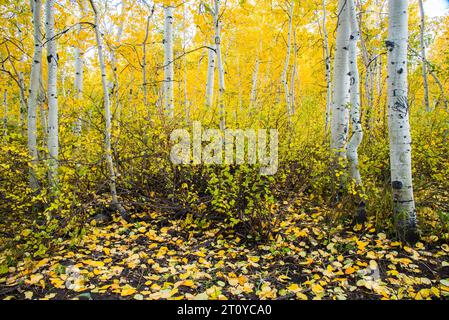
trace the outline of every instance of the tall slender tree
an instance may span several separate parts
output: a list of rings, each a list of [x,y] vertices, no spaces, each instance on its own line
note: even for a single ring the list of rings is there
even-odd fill
[[[111,123],[112,119],[109,95],[107,85],[107,77],[103,51],[103,42],[101,34],[99,30],[99,21],[97,8],[93,0],[89,0],[92,9],[94,13],[94,27],[97,45],[98,57],[101,73],[101,77],[103,93],[103,99],[105,114],[105,152],[106,162],[109,173],[109,184],[112,201],[112,206],[115,207],[126,221],[130,221],[130,219],[126,212],[126,211],[118,200],[116,185],[116,173],[112,156],[111,139]]]
[[[426,47],[424,39],[425,29],[425,14],[424,9],[423,2],[424,1],[420,0],[417,2],[419,3],[420,15],[420,45],[422,61],[422,70],[424,93],[424,99],[425,109],[428,113],[430,110],[429,93],[427,73],[426,51]]]
[[[42,4],[41,0],[35,0],[30,2],[33,16],[34,53],[31,68],[29,92],[28,105],[28,113],[27,117],[28,123],[27,127],[28,149],[32,164],[29,176],[30,187],[35,191],[38,187],[38,182],[34,168],[38,162],[37,133],[37,117],[38,95],[40,88],[40,80],[42,76],[42,50],[41,17],[41,12]]]
[[[292,37],[293,19],[294,7],[295,1],[291,1],[289,4],[288,19],[288,23],[287,46],[287,50],[286,55],[282,77],[282,83],[284,88],[285,100],[286,105],[287,113],[290,117],[292,114],[291,105],[290,98],[291,100],[288,79],[288,68],[289,70],[292,42]]]
[[[331,128],[331,151],[333,152],[335,160],[337,161],[346,159],[346,147],[348,131],[348,122],[349,118],[348,107],[350,101],[349,92],[349,79],[348,74],[349,70],[348,63],[348,52],[350,35],[349,12],[347,0],[338,0],[338,21],[334,62],[333,97]]]
[[[74,51],[75,55],[75,67],[74,90],[74,95],[80,109],[81,109],[81,103],[83,96],[83,86],[84,66],[84,62],[83,53],[81,47],[81,41],[78,40],[79,42]],[[82,111],[78,109],[78,118],[75,125],[75,133],[80,136],[82,129]],[[77,29],[78,38],[81,32],[81,24],[78,24]],[[79,20],[81,17],[81,12],[82,8],[80,7],[79,16],[78,14]]]
[[[224,130],[226,126],[226,115],[224,99],[225,87],[225,76],[224,67],[221,48],[221,18],[220,14],[221,2],[220,0],[214,0],[214,4],[213,17],[215,33],[215,43],[217,63],[218,75],[218,90],[219,88],[218,102],[220,121],[220,129]]]
[[[207,68],[206,89],[206,107],[210,108],[213,104],[214,90],[215,67],[215,65],[216,54],[215,50],[209,49],[208,50],[208,63]]]
[[[56,188],[58,184],[58,170],[59,148],[59,131],[58,108],[57,74],[58,66],[58,57],[56,45],[56,40],[54,14],[55,8],[54,9],[55,0],[47,0],[45,4],[45,11],[46,19],[45,23],[46,29],[47,57],[48,68],[47,83],[48,109],[48,142],[47,142],[49,161],[49,183],[52,188]]]
[[[386,42],[388,65],[387,71],[388,75],[387,87],[388,89],[388,116],[390,147],[390,162],[395,224],[397,228],[399,236],[406,241],[416,241],[418,237],[416,212],[413,192],[412,177],[411,154],[411,139],[409,117],[408,90],[408,82],[407,78],[408,74],[407,58],[408,44],[408,1],[389,0],[389,15],[388,38]]]
[[[362,181],[359,169],[358,148],[363,138],[363,134],[360,113],[360,92],[359,73],[357,63],[357,43],[360,37],[360,33],[357,21],[354,0],[348,0],[350,20],[351,32],[349,46],[349,56],[350,98],[350,104],[351,108],[350,115],[352,133],[348,145],[347,155],[349,163],[349,170],[350,176],[355,182],[357,186],[362,186]]]
[[[331,110],[332,100],[331,70],[331,62],[329,48],[329,44],[327,28],[326,23],[327,19],[326,0],[323,0],[322,3],[323,19],[322,17],[323,40],[324,50],[325,71],[326,87],[326,106],[325,125],[325,129],[328,133]]]
[[[4,131],[4,135],[5,137],[8,133],[8,93],[7,89],[4,89],[3,100],[4,113],[3,120]]]
[[[167,5],[164,9],[165,16],[164,31],[164,97],[165,111],[167,115],[172,119],[174,115],[174,72],[173,49],[173,7]]]

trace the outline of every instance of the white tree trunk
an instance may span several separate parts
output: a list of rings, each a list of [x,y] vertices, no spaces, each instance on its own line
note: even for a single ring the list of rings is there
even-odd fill
[[[81,108],[81,102],[83,98],[83,85],[84,65],[83,54],[80,47],[76,46],[75,49],[75,72],[74,87],[74,91],[75,99],[77,100],[79,108]],[[82,119],[81,110],[79,110],[78,118],[75,125],[75,133],[80,136],[82,129]],[[78,25],[77,29],[79,36],[81,29],[81,25]]]
[[[143,82],[142,86],[143,92],[143,102],[145,107],[148,108],[148,90],[147,75],[146,71],[147,61],[147,53],[146,46],[149,34],[149,29],[150,21],[154,12],[154,5],[150,10],[150,14],[148,15],[146,20],[145,35],[142,47],[143,54],[142,55],[142,72]],[[148,109],[148,114],[150,114],[150,110]]]
[[[349,99],[349,79],[348,75],[349,70],[348,65],[348,52],[350,32],[349,15],[347,0],[339,0],[338,5],[338,22],[334,60],[333,100],[333,105],[331,127],[331,150],[337,159],[346,159],[346,147],[348,131],[348,125],[349,115],[348,111]]]
[[[322,26],[323,30],[324,40],[325,68],[326,90],[326,106],[325,125],[325,129],[327,133],[329,129],[329,125],[331,110],[332,100],[331,102],[332,97],[331,74],[331,62],[330,58],[329,47],[328,34],[326,24],[327,13],[326,6],[326,1],[324,0],[322,1],[323,13]]]
[[[251,113],[253,109],[256,105],[257,95],[257,87],[258,83],[259,71],[260,62],[259,58],[256,58],[256,61],[253,73],[252,83],[250,97],[250,111]]]
[[[173,7],[168,6],[164,8],[165,13],[164,36],[164,94],[165,112],[170,118],[174,118],[174,73],[173,50]]]
[[[215,36],[216,54],[217,58],[218,80],[218,87],[219,91],[218,100],[219,111],[220,121],[220,129],[224,130],[226,126],[226,118],[224,100],[225,87],[224,68],[221,49],[221,33],[220,12],[221,0],[214,0],[214,20]]]
[[[37,165],[38,160],[37,137],[37,115],[38,95],[40,88],[40,82],[42,75],[42,53],[41,30],[41,12],[42,4],[41,0],[31,1],[33,16],[34,51],[31,69],[30,80],[28,104],[28,114],[27,118],[28,124],[27,129],[28,145],[28,149],[31,160],[32,166],[30,169],[30,186],[32,190],[36,190],[38,187],[38,182],[33,167]]]
[[[288,82],[288,70],[290,62],[291,48],[292,29],[293,25],[293,18],[294,6],[295,2],[291,0],[289,11],[289,20],[287,40],[287,50],[285,62],[283,71],[282,76],[282,83],[284,88],[285,100],[286,105],[287,113],[290,117],[292,113],[290,107],[290,94]]]
[[[7,136],[8,132],[8,104],[7,95],[7,91],[5,88],[3,98],[4,115],[3,119],[4,131],[4,136]]]
[[[187,74],[188,76],[187,69],[187,56],[188,55],[184,54],[183,59],[183,64],[184,70],[183,79],[184,81],[183,86],[184,100],[183,98],[184,105],[185,121],[187,125],[190,121],[190,103],[188,97],[187,82],[188,84]],[[187,28],[188,30],[187,21],[187,6],[186,2],[184,2],[183,13],[183,47],[184,47],[183,51],[186,52],[188,42],[187,41]]]
[[[100,67],[103,92],[105,115],[105,152],[106,162],[109,173],[109,183],[112,200],[112,205],[119,210],[120,213],[125,220],[129,220],[124,209],[121,205],[118,200],[116,188],[116,175],[112,156],[111,141],[111,115],[109,95],[108,91],[106,70],[103,52],[103,43],[99,28],[99,22],[97,10],[93,0],[89,0],[95,17],[95,32],[97,44],[98,56]]]
[[[47,144],[49,157],[49,182],[51,187],[53,188],[57,187],[58,181],[58,159],[59,155],[58,114],[57,71],[58,65],[58,59],[56,45],[54,19],[54,0],[47,0],[45,4],[46,22],[47,61],[48,63],[47,87],[48,97],[48,140]]]
[[[419,0],[420,16],[420,44],[422,60],[422,71],[424,91],[424,98],[425,108],[428,113],[430,110],[429,94],[428,83],[427,73],[426,56],[426,49],[424,40],[425,26],[425,14],[422,0]]]
[[[389,15],[388,38],[386,42],[388,58],[388,79],[387,83],[388,89],[388,112],[390,147],[390,160],[392,189],[394,205],[395,221],[399,235],[402,239],[413,241],[417,236],[417,223],[412,183],[411,150],[411,139],[409,119],[409,109],[407,93],[408,89],[407,75],[408,75],[407,65],[408,37],[408,1],[389,0]]]
[[[206,91],[206,107],[210,108],[211,107],[213,103],[214,89],[215,67],[215,61],[216,53],[214,50],[208,49],[208,65],[207,70]]]
[[[356,15],[354,0],[348,0],[350,17],[351,33],[349,47],[349,66],[350,88],[350,102],[351,108],[350,117],[352,128],[352,135],[349,141],[348,146],[347,155],[349,163],[349,169],[350,177],[355,181],[356,185],[361,186],[362,182],[359,169],[358,148],[363,138],[363,134],[360,113],[360,96],[359,73],[357,63],[357,43],[360,36]]]
[[[25,90],[24,74],[20,69],[18,72],[16,71],[14,66],[13,66],[18,78],[19,89],[20,111],[20,127],[23,134],[24,125],[25,121],[24,120],[27,113],[27,103],[25,95],[26,88]],[[18,30],[18,34],[20,43],[23,43],[23,36],[22,32],[21,27],[20,25],[17,25]],[[20,59],[21,64],[25,59],[25,55],[23,52],[20,58]]]

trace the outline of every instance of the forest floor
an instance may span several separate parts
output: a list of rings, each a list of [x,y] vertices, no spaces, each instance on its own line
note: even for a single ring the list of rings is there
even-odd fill
[[[129,224],[119,219],[106,226],[91,226],[83,237],[76,244],[69,240],[63,242],[60,248],[46,258],[29,259],[23,260],[0,275],[0,299],[246,299],[425,299],[429,298],[444,299],[449,298],[449,246],[440,242],[436,237],[427,237],[413,247],[405,246],[377,231],[372,224],[351,226],[331,225],[325,222],[326,210],[299,202],[274,231],[272,240],[262,243],[251,241],[231,231],[224,231],[220,224],[204,229],[187,225],[184,220],[169,220],[162,214],[152,213],[152,221]]]

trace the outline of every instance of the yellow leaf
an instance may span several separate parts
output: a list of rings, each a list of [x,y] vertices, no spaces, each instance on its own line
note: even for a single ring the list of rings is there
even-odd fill
[[[82,263],[93,267],[102,267],[104,266],[104,262],[100,261],[88,260],[84,260],[86,261],[82,261]]]
[[[30,279],[26,281],[26,283],[32,285],[36,284],[41,280],[43,279],[43,275],[41,274],[34,274],[32,275],[31,275]]]
[[[351,265],[350,267],[346,268],[345,273],[346,274],[350,275],[351,274],[352,274],[356,271],[355,268],[354,269]]]
[[[312,292],[317,295],[318,294],[319,294],[323,292],[324,292],[324,288],[321,285],[317,284],[313,284],[311,288]]]
[[[121,292],[121,296],[126,296],[133,295],[136,291],[136,289],[128,285],[127,285],[123,287]]]
[[[297,286],[299,285],[295,283],[287,287],[287,289],[295,293],[301,290],[301,287]]]
[[[302,300],[308,300],[308,298],[305,294],[298,292],[296,294],[297,299]]]

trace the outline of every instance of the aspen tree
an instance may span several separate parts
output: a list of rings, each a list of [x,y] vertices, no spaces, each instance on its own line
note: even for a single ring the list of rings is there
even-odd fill
[[[409,119],[408,90],[408,82],[407,78],[408,74],[407,62],[408,40],[408,1],[389,0],[389,15],[388,38],[386,42],[388,66],[387,70],[388,76],[387,84],[388,92],[388,116],[390,147],[390,162],[395,224],[399,235],[401,239],[412,242],[416,241],[418,237],[417,222],[413,192],[412,179],[411,154],[411,139]]]
[[[3,101],[4,113],[3,121],[4,129],[4,135],[5,137],[8,133],[8,99],[7,97],[8,93],[6,89],[4,89]]]
[[[350,34],[349,15],[347,0],[338,0],[338,21],[335,52],[334,59],[333,100],[331,127],[331,150],[333,153],[336,161],[346,160],[346,146],[348,131],[348,124],[349,116],[348,112],[349,98],[349,79],[348,75],[349,70],[348,65],[348,51]]]
[[[217,61],[218,77],[218,87],[219,91],[218,100],[219,111],[220,121],[220,129],[223,130],[226,128],[226,124],[225,117],[226,119],[224,100],[225,86],[224,67],[222,59],[221,46],[221,29],[220,12],[221,0],[214,0],[214,6],[213,17],[215,33],[215,44]]]
[[[287,75],[288,77],[288,70],[290,62],[291,48],[291,43],[293,22],[293,18],[294,6],[295,2],[291,1],[289,5],[289,13],[288,11],[289,17],[288,29],[287,42],[287,50],[284,67],[282,75],[282,83],[284,88],[285,100],[287,110],[287,114],[291,117],[292,113],[290,106],[290,94]]]
[[[42,75],[42,52],[41,29],[41,12],[42,4],[41,0],[35,0],[30,2],[32,6],[33,20],[34,51],[31,68],[28,103],[27,126],[27,137],[28,151],[31,158],[32,167],[30,167],[29,180],[30,186],[32,190],[36,190],[38,187],[37,177],[33,168],[37,165],[38,160],[37,137],[37,115],[38,95],[40,88],[40,82]]]
[[[170,118],[174,117],[174,74],[173,51],[173,7],[167,5],[164,9],[165,16],[164,29],[164,41],[163,39],[164,47],[164,96],[165,112]]]
[[[332,96],[331,73],[331,62],[330,58],[329,47],[328,34],[326,24],[327,13],[326,6],[326,0],[323,0],[322,3],[323,17],[322,21],[324,48],[325,69],[326,89],[326,106],[325,125],[325,129],[327,133],[329,129],[329,125],[331,109],[332,101],[331,102]]]
[[[143,82],[142,86],[143,92],[143,99],[144,105],[147,109],[148,107],[148,94],[147,85],[148,87],[147,79],[147,75],[146,71],[147,67],[147,44],[149,33],[149,29],[150,21],[154,13],[154,5],[153,5],[150,10],[150,14],[147,16],[146,21],[145,33],[144,40],[142,44],[142,72]]]
[[[47,0],[45,5],[46,23],[45,21],[46,29],[47,57],[48,69],[47,81],[48,103],[48,142],[47,142],[49,161],[49,183],[52,188],[56,188],[58,184],[58,169],[59,147],[59,138],[58,107],[57,77],[58,63],[58,58],[56,46],[54,18],[54,0]]]
[[[216,51],[212,50],[213,49],[208,49],[208,64],[207,69],[206,90],[206,107],[211,107],[213,102],[214,90],[215,67],[215,65]]]
[[[107,84],[106,66],[105,65],[103,51],[103,43],[100,31],[99,30],[99,21],[97,9],[93,0],[89,0],[91,6],[94,13],[94,27],[97,45],[98,57],[101,73],[103,96],[105,115],[105,152],[106,162],[109,173],[109,184],[112,200],[112,206],[115,207],[126,221],[131,221],[125,210],[118,200],[116,188],[116,174],[114,164],[112,157],[111,140],[111,121],[112,119],[110,107],[110,102]]]
[[[188,99],[187,86],[187,56],[188,55],[184,54],[183,59],[183,66],[184,70],[183,75],[183,88],[184,100],[183,98],[184,107],[185,121],[187,125],[190,121],[190,103]],[[184,2],[183,13],[183,44],[184,48],[183,49],[185,53],[187,46],[187,7],[186,2]]]
[[[75,48],[75,69],[74,90],[74,94],[75,98],[78,103],[79,108],[81,108],[81,103],[83,96],[83,86],[84,64],[83,53],[80,47],[82,45],[78,44]],[[81,110],[78,110],[78,118],[75,125],[75,133],[80,136],[82,129],[82,121]],[[81,31],[81,24],[78,24],[77,29],[78,38]]]
[[[361,186],[362,182],[359,169],[358,152],[358,148],[363,138],[363,134],[360,113],[360,97],[359,74],[357,63],[357,43],[360,37],[360,33],[357,21],[354,0],[348,0],[349,7],[351,31],[349,47],[349,66],[350,88],[350,107],[351,105],[350,117],[352,130],[352,134],[348,146],[347,155],[349,163],[349,170],[350,176],[355,182],[357,186]]]
[[[260,60],[258,56],[256,59],[256,60],[253,73],[251,90],[250,97],[250,110],[251,110],[255,107],[257,96],[257,92],[258,76],[259,72]]]
[[[425,109],[428,113],[430,111],[429,94],[428,84],[427,71],[426,52],[426,48],[424,40],[425,26],[425,14],[422,0],[419,0],[418,3],[419,3],[420,15],[420,45],[422,61],[422,72],[424,91],[424,99]]]

